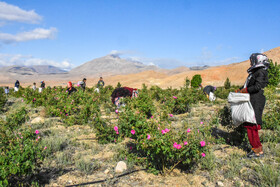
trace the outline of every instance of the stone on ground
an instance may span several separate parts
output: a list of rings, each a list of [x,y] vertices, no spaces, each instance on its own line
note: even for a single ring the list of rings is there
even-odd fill
[[[31,121],[31,124],[40,123],[44,123],[45,121],[45,119],[41,117],[37,117]]]
[[[116,167],[115,170],[116,173],[121,173],[125,171],[126,169],[127,171],[127,166],[125,162],[121,161],[119,162],[118,162]]]

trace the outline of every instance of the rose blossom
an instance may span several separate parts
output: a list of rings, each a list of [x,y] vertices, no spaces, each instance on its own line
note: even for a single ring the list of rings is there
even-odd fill
[[[203,147],[206,145],[205,141],[201,141],[200,143],[202,148]]]

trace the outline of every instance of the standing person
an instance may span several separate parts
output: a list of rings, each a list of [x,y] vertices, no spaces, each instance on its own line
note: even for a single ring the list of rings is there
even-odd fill
[[[45,87],[45,82],[43,81],[41,81],[41,88],[44,89]]]
[[[39,88],[39,93],[41,93],[45,87],[45,85],[44,81],[41,81],[41,86]]]
[[[97,84],[97,88],[103,88],[105,86],[105,82],[104,82],[102,77],[100,77],[100,79]]]
[[[34,81],[32,89],[35,91],[36,91],[36,83]]]
[[[67,88],[68,87],[66,91],[68,92],[68,95],[72,94],[72,93],[77,91],[76,88],[75,89],[72,85],[72,82],[69,81],[67,84]]]
[[[84,91],[85,91],[86,85],[86,83],[87,79],[85,77],[79,84],[83,90]]]
[[[209,85],[205,87],[204,87],[203,91],[205,95],[206,95],[209,100],[214,100],[210,97],[213,93],[213,95],[212,97],[216,97],[214,95],[215,90],[216,92],[216,87]]]
[[[20,84],[18,80],[16,80],[15,85],[14,91],[17,92],[19,90]]]
[[[5,87],[5,93],[7,97],[9,93],[9,87]]]
[[[257,124],[248,123],[246,122],[243,124],[247,131],[248,138],[253,150],[247,154],[247,157],[252,158],[263,157],[264,153],[263,152],[262,144],[261,144],[258,132],[261,128],[262,122],[262,118],[263,110],[265,105],[266,99],[264,95],[264,89],[268,83],[268,74],[267,70],[269,66],[268,59],[266,55],[259,53],[253,53],[250,57],[250,63],[251,67],[247,71],[249,74],[247,79],[243,87],[235,91],[241,93],[250,93],[250,101],[254,110]]]

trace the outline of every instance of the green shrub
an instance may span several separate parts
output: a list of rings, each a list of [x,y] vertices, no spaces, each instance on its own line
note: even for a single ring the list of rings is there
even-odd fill
[[[196,88],[200,87],[199,86],[200,83],[201,85],[202,81],[201,75],[197,74],[193,76],[191,82],[191,87]]]
[[[0,122],[0,133],[1,137],[0,142],[0,154],[1,152],[0,161],[0,185],[3,186],[14,184],[23,185],[23,179],[33,174],[35,170],[39,167],[44,157],[43,153],[45,148],[40,144],[41,140],[39,131],[36,131],[30,127],[24,128],[23,129],[21,125],[25,122],[26,118],[26,112],[24,109],[20,109],[20,111],[16,113],[9,115],[6,122]]]
[[[263,121],[262,128],[265,129],[269,129],[274,130],[278,129],[280,132],[280,112],[279,114],[280,108],[280,102],[278,101],[277,103],[277,100],[274,106],[273,104],[273,108],[272,108],[263,115]]]
[[[1,112],[7,100],[7,98],[4,92],[4,90],[1,86],[0,88],[0,112]]]
[[[225,80],[224,87],[225,89],[229,89],[231,86],[231,84],[228,77],[227,76],[226,82]]]
[[[268,61],[270,62],[270,67],[268,68],[269,84],[269,85],[276,86],[280,83],[280,65],[278,65],[276,61],[274,64],[272,60]]]

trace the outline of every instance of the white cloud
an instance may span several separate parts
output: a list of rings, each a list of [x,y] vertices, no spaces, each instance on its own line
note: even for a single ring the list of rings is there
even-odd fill
[[[23,32],[15,34],[16,35],[5,33],[0,33],[0,41],[1,41],[7,44],[10,43],[18,42],[22,42],[31,40],[48,39],[52,39],[54,38],[56,33],[57,33],[57,29],[55,28],[45,29],[41,28],[37,28],[31,31]]]
[[[61,69],[68,70],[72,69],[75,66],[68,61],[70,60],[65,60],[61,62],[57,62],[52,60],[36,58],[30,55],[26,55],[16,54],[17,55],[9,54],[0,54],[0,66],[10,66],[14,65],[23,66],[42,65],[50,65],[61,68]]]
[[[0,2],[0,20],[8,21],[12,21],[28,23],[34,24],[39,23],[42,19],[43,18],[34,11],[34,10],[27,11],[20,8],[16,6],[9,4],[8,4],[5,2]]]

